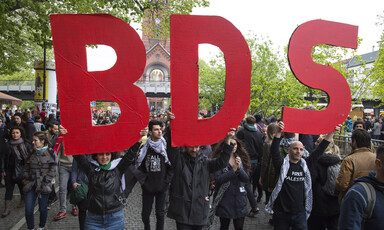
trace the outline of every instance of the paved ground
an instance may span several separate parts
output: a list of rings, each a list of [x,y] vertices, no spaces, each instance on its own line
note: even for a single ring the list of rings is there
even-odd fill
[[[125,224],[125,229],[134,230],[139,230],[143,229],[143,225],[141,221],[141,190],[140,186],[136,186],[128,199],[128,207],[124,208]],[[27,229],[24,216],[24,208],[16,208],[19,201],[20,195],[17,188],[15,189],[13,202],[12,205],[12,210],[10,215],[4,218],[0,218],[0,229],[8,230],[9,229],[14,230],[23,229]],[[48,212],[48,217],[47,224],[45,229],[68,229],[75,230],[79,229],[78,224],[78,218],[73,216],[69,213],[67,213],[67,217],[58,221],[54,221],[53,218],[59,211],[59,201],[57,201]],[[244,230],[254,229],[267,230],[274,229],[267,223],[270,217],[264,210],[264,204],[260,204],[260,213],[254,218],[246,217]],[[174,220],[166,218],[165,223],[165,230],[176,229]],[[4,204],[3,200],[5,192],[5,188],[0,188],[0,211],[3,212],[4,208]],[[35,226],[38,227],[39,217],[39,213],[36,206],[35,211]],[[155,216],[153,210],[151,218],[152,229],[155,229]],[[219,229],[218,217],[215,221],[214,229]],[[70,205],[68,205],[70,211]],[[230,229],[233,229],[232,225]]]

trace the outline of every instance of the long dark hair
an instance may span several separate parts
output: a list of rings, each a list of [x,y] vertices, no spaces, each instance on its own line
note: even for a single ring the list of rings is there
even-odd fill
[[[111,161],[115,159],[119,158],[118,153],[119,152],[109,152],[111,155]],[[97,155],[100,153],[94,153],[96,154],[92,154],[92,159],[96,161],[97,161]]]
[[[248,153],[243,142],[236,137],[233,137],[237,144],[237,148],[235,154],[240,157],[243,166],[245,171],[248,173],[251,169],[250,158]],[[215,147],[213,152],[211,156],[211,158],[218,158],[220,155],[222,151],[224,145],[226,141],[224,138],[223,140],[218,143]]]

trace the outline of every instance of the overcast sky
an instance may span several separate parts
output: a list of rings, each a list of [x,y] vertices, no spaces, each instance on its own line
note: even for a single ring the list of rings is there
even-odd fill
[[[210,7],[206,8],[195,8],[192,13],[194,15],[212,15],[221,16],[231,22],[234,26],[240,30],[244,37],[251,31],[256,34],[269,37],[276,49],[283,51],[283,47],[287,45],[292,34],[297,26],[311,20],[320,19],[355,25],[359,27],[358,36],[363,39],[362,43],[358,49],[358,54],[364,54],[372,51],[374,46],[374,50],[378,50],[378,42],[383,31],[384,25],[378,26],[375,24],[380,21],[377,15],[384,15],[384,0],[370,0],[366,1],[356,0],[324,0],[320,1],[306,0],[272,0],[268,1],[246,0],[210,0]],[[113,66],[116,57],[114,51],[110,49],[101,52],[100,56],[96,55],[94,48],[88,57],[88,64],[92,66],[88,69],[97,70],[104,70]],[[212,46],[205,45],[199,47],[199,57],[207,61],[220,51]],[[136,24],[131,26],[137,28],[141,26]],[[141,31],[138,32],[141,37]]]
[[[241,31],[244,37],[251,31],[259,35],[268,36],[275,46],[281,50],[287,45],[292,34],[297,26],[311,20],[320,19],[359,26],[358,36],[363,39],[362,43],[358,50],[358,54],[371,52],[375,46],[374,50],[378,50],[377,40],[379,42],[384,26],[377,26],[374,24],[380,21],[377,15],[384,15],[384,0],[370,0],[366,1],[356,0],[324,0],[320,1],[306,0],[272,0],[268,1],[246,0],[210,0],[210,7],[206,8],[195,8],[192,14],[197,15],[214,15],[221,16],[225,18]],[[210,55],[211,49],[199,49],[199,57],[205,59],[209,59]]]

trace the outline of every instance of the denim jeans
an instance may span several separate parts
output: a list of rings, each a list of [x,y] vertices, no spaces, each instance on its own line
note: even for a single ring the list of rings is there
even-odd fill
[[[70,180],[71,176],[72,167],[70,166],[66,166],[60,165],[59,168],[59,193],[60,207],[60,211],[62,212],[66,212],[66,201],[67,195],[68,181]]]
[[[40,216],[40,220],[39,227],[43,228],[45,226],[47,218],[48,211],[47,207],[49,194],[46,194],[36,193],[34,189],[25,194],[25,216],[27,224],[28,229],[34,229],[34,211],[35,201],[37,197],[38,199],[39,208]]]
[[[103,215],[93,213],[89,211],[88,210],[87,215],[85,223],[85,229],[88,230],[99,230],[103,229],[114,230],[123,230],[124,228],[124,219],[123,210],[121,210],[114,213]]]
[[[155,194],[147,192],[145,189],[142,189],[142,220],[144,224],[144,229],[146,230],[150,230],[150,216],[152,209],[153,201],[155,197],[156,199],[155,203],[156,219],[157,219],[156,226],[156,230],[164,230],[165,206],[166,192],[155,193]]]
[[[297,230],[307,230],[307,223],[306,214],[307,213],[304,212],[300,213],[293,214],[287,213],[274,213],[273,216],[274,229],[277,230],[290,230],[288,229]]]

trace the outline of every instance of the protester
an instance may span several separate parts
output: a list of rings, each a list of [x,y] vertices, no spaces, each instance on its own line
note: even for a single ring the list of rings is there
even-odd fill
[[[8,155],[8,149],[9,151],[5,137],[6,130],[5,127],[5,118],[1,117],[0,118],[0,173],[4,172],[3,171],[2,169],[4,168],[4,160],[6,155]],[[5,178],[1,175],[0,176],[0,188],[6,187],[5,186],[2,182]]]
[[[229,143],[229,139],[234,136],[235,129],[232,129],[227,135],[228,142],[223,147],[223,152],[218,159],[209,159],[204,155],[199,153],[199,146],[186,146],[184,151],[182,153],[180,148],[171,148],[171,134],[169,128],[166,133],[167,137],[167,142],[168,156],[174,171],[174,176],[171,183],[168,213],[167,216],[176,221],[176,228],[179,230],[189,229],[200,230],[207,224],[209,207],[209,200],[208,195],[210,183],[210,173],[213,173],[223,168],[227,165],[229,158],[233,148]],[[170,120],[174,119],[174,114],[170,113],[169,112],[168,117]]]
[[[275,229],[288,229],[291,227],[294,229],[307,229],[307,220],[312,210],[312,189],[311,174],[309,169],[324,152],[333,136],[333,132],[327,135],[325,139],[320,144],[317,149],[315,149],[311,155],[304,160],[303,157],[304,147],[302,143],[298,141],[293,142],[288,149],[288,155],[283,159],[279,151],[279,145],[281,136],[281,132],[284,128],[284,123],[279,121],[279,128],[272,142],[271,149],[272,160],[275,169],[279,177],[278,181],[273,191],[266,207],[266,211],[271,214],[273,214],[273,223]],[[334,130],[339,131],[339,125]]]
[[[121,201],[124,189],[122,176],[130,165],[135,163],[135,154],[140,145],[138,141],[123,158],[117,158],[117,153],[98,153],[92,155],[92,160],[89,162],[84,155],[75,155],[74,158],[86,174],[89,182],[88,187],[88,211],[85,223],[85,229],[91,230],[96,229],[106,229],[110,230],[119,229],[119,230],[124,229],[123,205]],[[147,135],[147,129],[143,129],[140,133],[142,136]]]
[[[59,197],[60,207],[59,211],[55,217],[54,216],[54,220],[58,220],[62,219],[66,217],[67,207],[67,191],[71,191],[72,190],[68,185],[71,179],[72,166],[73,160],[73,156],[69,155],[65,155],[64,148],[62,145],[58,153],[58,157],[59,185]],[[72,215],[77,216],[78,214],[78,209],[75,204],[72,207]]]
[[[258,193],[257,202],[260,202],[262,197],[262,188],[259,182],[260,175],[261,169],[261,162],[263,151],[263,136],[261,132],[257,131],[255,126],[256,120],[254,116],[246,116],[244,127],[239,130],[236,136],[245,143],[246,149],[249,155],[251,160],[252,172],[250,179],[251,184],[253,185],[251,190],[249,183],[245,186],[251,206],[251,210],[249,214],[250,217],[254,217],[259,211],[258,204],[254,202],[254,198],[255,199],[253,195],[257,187]]]
[[[218,203],[216,210],[216,216],[220,216],[220,229],[225,230],[229,229],[229,225],[232,218],[235,230],[242,230],[243,228],[245,216],[248,214],[247,205],[247,197],[245,188],[245,184],[249,183],[249,173],[251,168],[250,161],[248,154],[243,143],[236,138],[231,138],[229,141],[231,146],[234,146],[227,166],[223,169],[215,172],[215,185],[216,193],[214,203]],[[227,145],[229,140],[225,139],[218,144],[211,158],[217,158],[222,154],[223,146],[226,141]]]
[[[36,115],[34,118],[34,122],[35,130],[38,131],[43,131],[45,130],[45,126],[41,123],[41,119],[40,115]]]
[[[262,163],[261,174],[260,181],[261,179],[261,184],[266,195],[265,203],[266,205],[272,192],[277,182],[278,176],[274,167],[272,163],[272,156],[270,153],[271,144],[274,137],[278,131],[279,127],[276,123],[273,123],[267,126],[267,137],[264,144],[263,153]]]
[[[340,211],[338,201],[338,194],[335,189],[335,183],[340,167],[341,161],[339,148],[335,144],[333,139],[329,139],[330,143],[321,156],[309,166],[309,168],[311,175],[313,194],[313,206],[311,214],[308,220],[308,230],[338,230],[338,220]],[[324,136],[320,136],[315,143],[315,148],[317,148],[324,139]]]
[[[384,210],[384,146],[382,145],[378,147],[375,162],[375,172],[370,172],[368,176],[365,176],[355,179],[355,183],[347,192],[342,202],[341,207],[339,225],[339,230],[354,229],[382,229],[384,225],[384,220],[383,216]],[[375,196],[369,199],[368,192],[364,187],[362,183],[364,183],[368,186],[372,186],[371,190],[374,190]],[[370,217],[366,213],[368,208],[369,209],[373,211]],[[370,202],[375,201],[374,205]],[[371,209],[368,206],[372,205]]]
[[[33,137],[33,152],[26,162],[24,170],[23,181],[23,191],[25,195],[25,216],[28,229],[34,229],[34,209],[36,198],[38,200],[40,215],[40,221],[38,230],[40,229],[44,229],[46,223],[48,212],[47,208],[49,195],[52,189],[51,183],[54,177],[56,176],[57,160],[56,152],[52,149],[47,134],[44,132],[36,132]]]
[[[82,189],[82,191],[87,192],[88,188],[88,179],[85,173],[82,169],[78,167],[78,163],[74,158],[72,165],[72,167],[71,180],[74,191],[74,193],[79,192],[78,190]],[[85,222],[87,210],[87,193],[85,193],[85,198],[83,199],[78,199],[75,203],[75,205],[77,205],[79,213],[78,212],[78,217],[80,230],[84,230],[85,228]],[[89,155],[86,155],[86,160],[91,161],[91,155],[87,154]],[[72,196],[74,194],[71,194],[71,198]]]
[[[352,152],[343,159],[338,177],[336,181],[336,190],[340,191],[339,198],[340,205],[342,199],[348,190],[354,183],[354,179],[363,176],[368,176],[369,172],[374,170],[375,166],[375,154],[370,150],[371,144],[371,139],[369,133],[365,130],[357,129],[353,131],[351,139],[352,143]]]
[[[145,175],[145,181],[142,185],[142,222],[143,220],[145,230],[150,230],[150,216],[154,199],[155,199],[156,219],[156,229],[160,230],[164,229],[165,209],[165,202],[168,189],[173,176],[172,167],[167,155],[167,144],[162,135],[162,131],[163,123],[158,120],[151,120],[148,125],[149,135],[150,135],[144,145],[141,149],[136,164],[141,173]]]
[[[10,214],[11,202],[13,195],[13,191],[16,184],[18,185],[21,194],[20,201],[18,208],[23,207],[24,204],[23,187],[22,181],[23,177],[24,165],[32,151],[32,147],[29,142],[29,141],[25,139],[24,129],[21,126],[10,128],[11,139],[9,141],[9,149],[8,153],[5,157],[3,163],[1,172],[3,177],[5,177],[5,184],[6,188],[5,197],[5,208],[2,217],[6,217]]]

